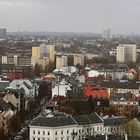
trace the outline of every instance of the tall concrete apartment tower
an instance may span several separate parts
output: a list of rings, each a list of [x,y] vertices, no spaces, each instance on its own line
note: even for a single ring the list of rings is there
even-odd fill
[[[6,37],[6,28],[0,28],[0,37]]]
[[[102,34],[102,38],[105,39],[112,39],[113,37],[112,33],[110,28],[109,28],[105,30],[103,30]]]
[[[81,64],[79,65],[84,66],[84,54],[75,54],[74,57],[74,65]]]
[[[49,59],[49,63],[54,63],[54,50],[55,46],[54,45],[50,45],[42,44],[40,46],[40,56],[41,58],[46,57]]]
[[[116,50],[117,54],[116,59],[118,63],[127,63],[136,62],[137,56],[137,46],[134,44],[119,44],[121,45],[117,46],[117,52]]]
[[[40,47],[38,46],[34,46],[36,47],[32,47],[32,56],[34,59],[36,63],[37,61],[40,57]]]
[[[35,63],[38,63],[41,64],[39,63],[46,64],[46,62],[55,64],[54,63],[54,45],[50,45],[42,44],[39,46],[32,47],[32,56],[35,61]]]
[[[68,64],[68,60],[67,56],[61,55],[60,56],[56,56],[56,69],[59,69],[63,67],[63,66],[67,66]]]

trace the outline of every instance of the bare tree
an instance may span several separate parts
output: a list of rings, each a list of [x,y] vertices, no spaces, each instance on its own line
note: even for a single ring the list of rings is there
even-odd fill
[[[131,119],[133,120],[129,120],[121,126],[120,133],[122,133],[126,134],[131,137],[137,136],[138,135],[140,131],[140,127],[138,122],[137,119]]]

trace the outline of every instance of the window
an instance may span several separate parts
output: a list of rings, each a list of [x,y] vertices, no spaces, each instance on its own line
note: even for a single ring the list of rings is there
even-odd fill
[[[99,130],[99,127],[97,127],[97,130]]]
[[[63,134],[63,130],[61,130],[61,134]]]
[[[43,135],[45,135],[45,131],[43,131]]]
[[[32,139],[35,140],[35,138]]]
[[[81,129],[79,129],[79,133],[81,133]]]
[[[42,140],[45,140],[45,138],[42,138]]]
[[[57,135],[57,131],[55,131],[55,135]]]
[[[67,134],[69,134],[69,130],[67,130]]]
[[[93,131],[95,131],[95,130],[93,126]]]
[[[35,130],[33,130],[33,134],[35,134]]]
[[[100,126],[100,130],[102,130],[102,126]]]
[[[38,130],[38,134],[40,134],[40,130]]]
[[[50,131],[48,131],[48,135],[50,135]]]
[[[55,140],[58,140],[56,137]]]
[[[67,140],[69,140],[69,137],[67,137]]]
[[[61,137],[61,140],[63,140],[63,137]]]
[[[40,140],[40,138],[37,139]]]

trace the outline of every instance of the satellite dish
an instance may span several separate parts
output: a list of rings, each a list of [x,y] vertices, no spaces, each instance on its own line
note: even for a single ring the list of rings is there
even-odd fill
[[[77,72],[77,68],[74,66],[69,66],[70,72],[71,73],[76,73]]]

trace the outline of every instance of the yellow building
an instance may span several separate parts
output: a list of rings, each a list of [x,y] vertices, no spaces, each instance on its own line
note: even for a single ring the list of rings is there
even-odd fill
[[[43,58],[48,58],[49,62],[50,63],[54,63],[54,50],[55,46],[54,45],[50,45],[42,44],[40,46],[36,47],[32,47],[32,56],[35,60],[36,64],[38,60],[38,59]]]
[[[40,58],[40,47],[39,47],[35,46],[37,47],[32,47],[32,56],[35,60],[36,63],[37,61],[37,59]]]
[[[49,62],[48,58],[44,58],[46,57],[42,58],[38,58],[37,60],[37,64],[41,65],[44,70],[47,65],[48,67]]]
[[[55,49],[54,45],[49,45],[50,51],[50,58],[49,58],[51,63],[54,63],[54,47]]]

